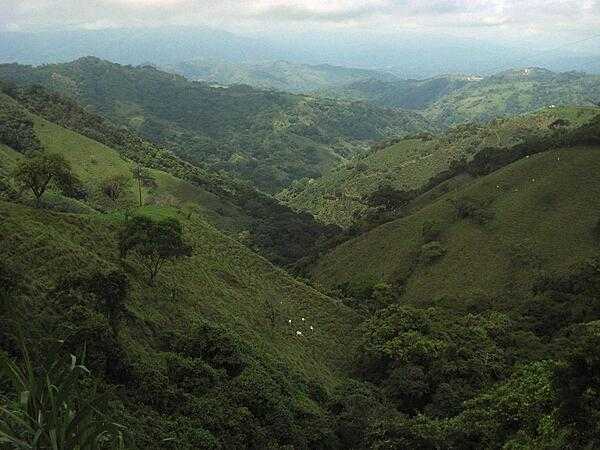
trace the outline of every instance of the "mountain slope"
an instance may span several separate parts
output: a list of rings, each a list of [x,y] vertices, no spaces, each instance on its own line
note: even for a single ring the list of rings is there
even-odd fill
[[[254,87],[300,93],[309,92],[368,79],[387,81],[395,79],[393,75],[371,70],[341,67],[326,64],[316,65],[301,64],[284,61],[272,61],[253,63],[235,63],[217,60],[205,59],[198,59],[166,67],[167,70],[180,74],[191,80],[225,85],[246,84]]]
[[[380,226],[353,240],[346,242],[322,258],[313,272],[314,278],[327,286],[372,284],[382,280],[404,286],[406,298],[419,302],[452,301],[456,299],[495,298],[512,292],[516,295],[529,289],[541,271],[563,271],[571,265],[595,254],[597,250],[593,229],[597,224],[600,205],[600,179],[595,175],[600,168],[599,148],[577,147],[550,151],[522,159],[492,174],[475,180],[458,191],[449,193],[411,215]],[[426,223],[434,224],[436,248],[428,247],[423,230]]]
[[[355,81],[342,86],[337,86],[322,92],[325,94],[340,98],[351,98],[370,102],[376,105],[389,108],[399,108],[419,110],[423,110],[453,92],[481,79],[480,77],[457,76],[440,76],[434,78],[422,80],[389,80],[373,79]]]
[[[555,132],[555,127],[560,124],[560,132],[572,129],[585,123],[600,113],[598,108],[548,108],[534,113],[496,121],[486,125],[467,125],[457,127],[438,137],[426,136],[401,140],[395,144],[374,149],[368,154],[330,171],[315,180],[304,180],[281,192],[277,197],[295,209],[309,211],[322,221],[347,227],[364,217],[370,209],[368,197],[383,186],[405,191],[422,188],[428,181],[460,160],[469,160],[486,148],[508,148],[523,141],[525,137],[542,136]]]
[[[64,338],[68,351],[77,353],[85,341],[92,375],[109,383],[124,384],[117,420],[126,425],[138,446],[145,448],[164,448],[165,439],[175,440],[177,448],[206,447],[189,430],[200,430],[217,446],[238,446],[253,440],[258,445],[283,445],[310,446],[306,439],[318,439],[316,430],[309,436],[263,412],[261,402],[270,402],[271,412],[278,413],[284,404],[295,410],[293,422],[311,421],[315,426],[326,413],[305,386],[329,390],[341,379],[344,351],[352,332],[353,314],[330,299],[299,283],[237,243],[219,233],[196,216],[188,220],[173,209],[145,209],[146,214],[177,217],[183,221],[187,239],[194,244],[194,256],[187,261],[165,268],[156,288],[146,287],[144,270],[134,261],[119,262],[115,238],[120,221],[110,216],[62,214],[31,209],[0,201],[0,231],[3,259],[20,268],[20,275],[29,288],[12,308],[26,307],[31,309],[24,322],[18,309],[13,314],[22,333],[53,339]],[[105,334],[107,329],[94,304],[80,301],[70,308],[68,304],[56,306],[50,293],[61,279],[116,269],[126,270],[131,286],[118,348]],[[243,362],[239,373],[228,374],[212,362],[215,369],[205,366],[205,379],[196,374],[192,385],[184,385],[185,370],[195,370],[177,352],[177,336],[191,336],[200,332],[209,334],[199,338],[206,343],[216,338],[214,349],[201,358],[223,358],[224,363],[238,365],[237,357]],[[102,362],[120,348],[122,372],[117,382]],[[223,406],[231,417],[245,411],[238,424],[220,417]],[[277,315],[275,326],[270,326],[268,301],[272,303]],[[272,431],[262,441],[256,425]],[[193,412],[196,405],[203,404],[202,413]],[[175,429],[169,425],[173,420],[181,423]],[[275,429],[284,429],[279,436]]]
[[[330,94],[336,97],[362,100],[384,107],[403,108],[421,111],[433,123],[443,127],[474,121],[483,122],[496,118],[528,113],[551,105],[562,106],[588,106],[597,105],[600,101],[600,76],[577,72],[555,73],[541,68],[525,68],[506,71],[489,77],[463,76],[443,76],[425,80],[374,81],[363,81],[330,90]]]
[[[84,58],[68,64],[33,67],[10,65],[0,66],[0,79],[28,84],[37,83],[75,98],[78,102],[121,125],[131,128],[153,142],[163,145],[188,160],[243,177],[262,189],[273,192],[299,178],[317,175],[349,155],[364,149],[369,141],[395,136],[430,128],[426,121],[414,113],[383,109],[363,103],[331,100],[258,90],[245,86],[239,86],[226,89],[188,81],[183,77],[159,71],[153,68],[122,66],[93,58]]]
[[[0,95],[0,111],[19,110],[28,118],[45,151],[63,154],[88,189],[88,199],[76,201],[50,191],[44,195],[44,209],[28,208],[26,195],[17,202],[0,201],[0,274],[4,280],[8,266],[19,287],[17,293],[0,301],[0,353],[17,357],[19,351],[8,332],[15,329],[37,343],[30,351],[41,361],[51,342],[63,339],[63,352],[79,354],[86,344],[87,364],[100,388],[111,393],[110,411],[140,448],[219,448],[262,447],[290,445],[304,448],[327,445],[333,438],[328,423],[329,415],[323,398],[347,377],[345,357],[352,343],[358,315],[334,300],[305,285],[213,227],[243,226],[246,213],[198,186],[154,168],[155,185],[144,188],[145,207],[128,206],[129,212],[157,218],[175,218],[183,224],[186,240],[194,246],[193,257],[164,267],[154,288],[147,285],[145,269],[135,258],[119,259],[117,236],[123,222],[123,211],[109,208],[104,214],[98,211],[92,187],[105,176],[128,174],[133,163],[116,150],[29,113],[11,98]],[[78,279],[114,271],[125,272],[130,285],[119,333],[112,331],[99,300],[82,291]],[[0,148],[0,175],[7,175],[23,154],[1,143]],[[0,398],[5,399],[4,383],[0,384]]]
[[[320,238],[336,232],[335,227],[325,227],[317,223],[308,213],[297,213],[256,189],[225,174],[203,169],[182,160],[169,151],[142,139],[133,133],[115,125],[99,116],[88,112],[71,100],[38,87],[22,89],[5,88],[13,97],[0,95],[0,114],[4,117],[21,117],[17,120],[7,120],[9,134],[3,137],[0,127],[0,142],[4,139],[10,142],[15,140],[13,129],[26,130],[17,134],[16,145],[25,149],[48,146],[59,152],[63,151],[57,143],[62,141],[65,130],[56,127],[57,136],[47,132],[45,142],[36,142],[34,124],[42,122],[41,117],[88,138],[101,143],[117,152],[121,166],[120,172],[125,174],[134,163],[160,171],[164,178],[168,175],[187,181],[182,185],[163,179],[165,183],[180,187],[179,192],[190,201],[203,204],[199,208],[213,208],[213,216],[207,215],[218,228],[236,237],[241,233],[246,243],[254,249],[278,264],[287,265],[305,256]],[[92,167],[88,167],[96,176],[95,184],[114,172],[114,168]],[[168,202],[172,194],[159,185],[157,197],[153,192],[148,201]],[[85,153],[85,146],[75,143],[71,146],[75,151]]]
[[[543,69],[528,68],[504,72],[467,85],[462,89],[455,91],[429,107],[425,115],[440,125],[446,125],[474,121],[485,121],[498,117],[514,115],[532,111],[552,105],[561,106],[582,106],[597,105],[600,101],[600,76],[576,72],[554,73]]]

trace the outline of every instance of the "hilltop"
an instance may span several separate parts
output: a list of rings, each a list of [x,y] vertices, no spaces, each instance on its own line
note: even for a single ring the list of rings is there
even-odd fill
[[[334,169],[315,179],[306,179],[281,192],[278,198],[295,209],[309,211],[322,222],[333,223],[346,227],[358,222],[373,209],[369,202],[369,197],[384,186],[401,191],[410,191],[422,189],[432,179],[462,161],[470,161],[478,154],[486,149],[511,147],[532,138],[573,129],[587,122],[600,113],[599,108],[585,108],[565,107],[561,108],[546,108],[537,112],[494,121],[483,125],[472,124],[457,126],[438,136],[426,135],[404,138],[388,145],[384,143],[374,148],[368,153]]]
[[[485,122],[495,118],[512,116],[535,111],[552,105],[559,106],[592,106],[600,103],[600,98],[593,97],[600,87],[600,76],[576,72],[557,73],[541,68],[512,69],[490,76],[442,76],[424,80],[410,80],[382,81],[374,80],[360,81],[326,91],[326,94],[341,98],[361,99],[383,107],[408,109],[418,111],[433,123],[441,127],[476,121]]]
[[[182,158],[215,171],[221,170],[249,181],[255,186],[268,192],[274,192],[302,177],[314,177],[353,154],[362,152],[372,141],[432,129],[427,121],[415,113],[385,109],[361,102],[323,99],[317,97],[262,90],[245,86],[217,88],[204,83],[192,82],[178,75],[163,72],[149,66],[139,67],[123,66],[87,56],[71,63],[40,66],[0,65],[0,78],[23,85],[40,84],[51,90],[70,96],[85,107],[171,150]]]

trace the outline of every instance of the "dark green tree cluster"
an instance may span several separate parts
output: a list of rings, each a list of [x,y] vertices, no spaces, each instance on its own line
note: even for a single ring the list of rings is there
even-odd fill
[[[41,143],[35,134],[33,122],[18,108],[6,102],[0,102],[0,143],[12,148],[17,151],[27,155],[30,155],[42,149]]]
[[[13,176],[17,184],[24,189],[31,191],[35,198],[35,206],[40,208],[43,195],[49,187],[56,187],[66,194],[74,193],[73,192],[78,183],[77,179],[71,170],[70,165],[63,156],[56,154],[50,154],[43,152],[30,158],[26,158],[20,161],[14,171]]]
[[[166,262],[175,260],[184,257],[189,257],[192,253],[192,247],[184,241],[181,222],[171,218],[158,221],[153,220],[145,216],[136,216],[127,222],[120,232],[119,239],[119,249],[121,258],[125,258],[131,253],[136,254],[141,264],[145,269],[148,275],[148,281],[150,285],[154,285],[156,277]]]

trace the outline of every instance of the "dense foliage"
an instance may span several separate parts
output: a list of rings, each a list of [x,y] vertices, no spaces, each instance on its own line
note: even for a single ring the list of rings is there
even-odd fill
[[[248,244],[271,260],[282,265],[292,264],[313,252],[319,241],[332,236],[338,231],[337,227],[329,227],[318,224],[311,215],[304,213],[297,213],[249,185],[231,178],[225,174],[203,169],[182,160],[169,151],[142,139],[134,133],[114,125],[105,119],[87,111],[72,100],[58,94],[52,93],[38,86],[27,88],[13,88],[6,90],[19,104],[51,121],[82,134],[118,151],[125,158],[132,160],[144,167],[161,170],[188,181],[217,196],[224,209],[228,204],[242,211],[249,225],[249,229],[240,228],[240,223],[232,231],[249,231]],[[128,184],[122,173],[117,179],[109,177],[98,181],[103,195],[114,190],[116,180],[119,185]],[[19,108],[5,100],[0,103],[25,115]]]
[[[369,141],[429,129],[427,121],[413,113],[383,109],[363,103],[331,100],[256,89],[245,86],[216,88],[148,67],[122,66],[93,58],[84,58],[68,64],[43,66],[36,68],[14,65],[1,65],[0,78],[24,84],[39,84],[72,97],[87,107],[140,134],[151,141],[166,147],[185,159],[239,176],[268,192],[275,192],[298,178],[317,176],[343,158],[364,148]]]
[[[84,194],[76,200],[37,190],[53,201],[72,201],[71,208],[31,208],[26,200],[3,194],[0,200],[0,357],[6,370],[0,377],[0,448],[127,448],[162,449],[233,448],[363,449],[596,448],[600,443],[600,361],[597,350],[600,342],[600,180],[600,118],[595,110],[568,110],[569,118],[551,113],[517,119],[538,121],[515,134],[515,127],[459,126],[440,138],[422,135],[394,143],[397,149],[410,144],[415,152],[455,143],[456,153],[470,155],[433,168],[434,178],[421,176],[418,188],[403,189],[391,179],[372,186],[358,199],[390,221],[339,243],[335,227],[321,227],[249,186],[187,162],[63,98],[39,88],[8,88],[0,103],[17,109],[31,135],[47,148],[28,156],[7,145],[0,146],[1,168],[17,168],[17,180],[31,179],[30,189],[77,176],[93,181],[112,206],[104,209]],[[251,228],[232,239],[214,228],[208,218],[223,220],[228,204],[246,213],[230,217]],[[306,266],[312,287],[252,252],[258,246],[276,262],[299,261]],[[367,157],[349,166],[354,174],[370,170]],[[189,200],[219,203],[189,210],[181,205]],[[70,83],[57,71],[53,82]],[[168,194],[171,201],[147,201]],[[373,148],[373,154],[386,153],[386,148]],[[135,205],[119,201],[134,196]]]

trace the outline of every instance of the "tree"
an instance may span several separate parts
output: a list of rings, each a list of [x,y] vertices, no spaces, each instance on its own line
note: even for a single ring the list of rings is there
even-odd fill
[[[139,199],[139,206],[142,207],[142,186],[145,186],[154,181],[154,178],[150,172],[145,168],[137,164],[132,170],[133,177],[137,182],[138,191]]]
[[[41,153],[30,158],[24,159],[19,162],[13,174],[15,181],[24,188],[31,190],[36,199],[35,206],[39,207],[41,203],[41,198],[50,185],[54,185],[64,192],[69,192],[76,183],[76,179],[71,170],[70,165],[63,156],[56,154]]]
[[[386,211],[392,211],[404,207],[417,196],[417,192],[413,190],[407,191],[403,191],[396,189],[388,184],[383,185],[379,186],[377,190],[373,192],[365,198],[366,204],[373,207],[381,208]]]
[[[134,252],[138,257],[141,263],[147,271],[149,276],[149,284],[153,286],[156,277],[165,262],[191,256],[193,248],[183,240],[182,226],[178,220],[172,218],[156,221],[144,216],[136,216],[127,222],[121,231],[119,237],[119,248],[121,257],[125,258],[130,252]]]
[[[131,184],[130,178],[124,175],[113,175],[103,180],[101,183],[100,189],[103,195],[107,197],[111,201],[116,204],[123,195],[129,188]]]

